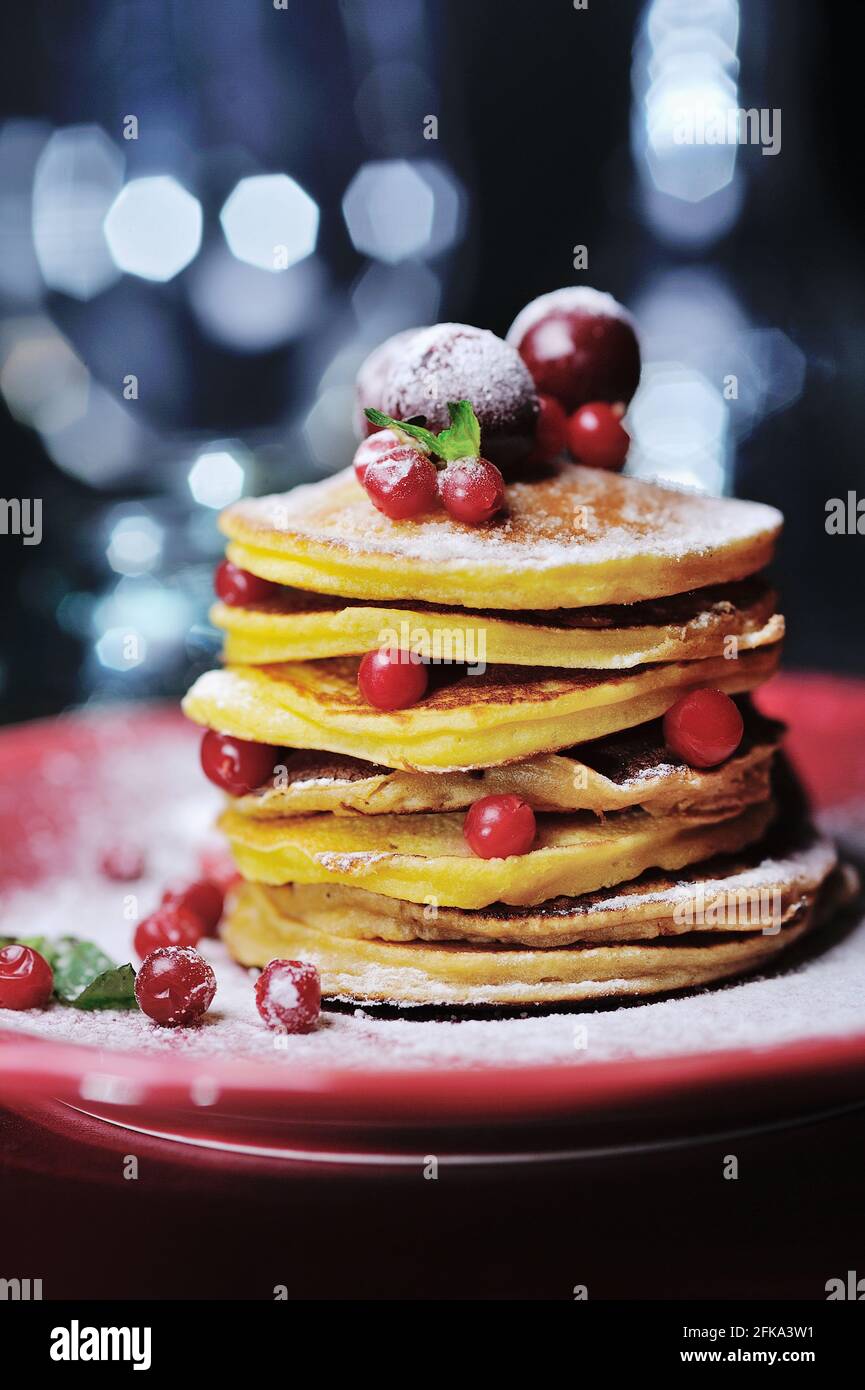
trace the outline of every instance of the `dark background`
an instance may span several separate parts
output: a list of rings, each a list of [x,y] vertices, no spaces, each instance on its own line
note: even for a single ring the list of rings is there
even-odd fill
[[[5,5],[0,16],[0,259],[0,365],[3,495],[44,498],[44,540],[37,548],[0,535],[4,615],[0,663],[0,719],[21,720],[92,700],[176,696],[216,652],[206,618],[210,571],[219,552],[215,509],[195,503],[186,480],[196,454],[225,444],[243,463],[247,493],[282,487],[346,463],[350,381],[365,352],[395,329],[436,318],[469,321],[502,332],[533,295],[574,281],[612,290],[641,318],[647,363],[673,363],[673,389],[653,411],[677,438],[680,407],[693,426],[694,372],[716,400],[725,373],[737,372],[745,401],[723,403],[724,447],[699,445],[684,467],[707,485],[770,501],[785,510],[788,526],[777,569],[790,625],[788,665],[850,672],[865,671],[860,612],[861,537],[825,535],[825,500],[862,486],[863,320],[860,52],[848,28],[849,6],[781,1],[592,0],[582,13],[568,0],[442,2],[427,0],[292,0],[280,11],[268,0],[213,0],[205,7],[150,0],[69,4],[31,2]],[[98,126],[125,162],[124,178],[170,173],[202,202],[205,236],[199,256],[166,284],[118,274],[98,289],[70,295],[35,261],[27,217],[31,184],[52,133],[82,126],[85,151]],[[648,37],[703,22],[708,55],[733,23],[740,106],[782,108],[782,150],[773,159],[741,147],[735,165],[737,209],[724,215],[724,189],[697,204],[666,197],[653,211],[642,108]],[[233,315],[280,278],[260,269],[218,283],[210,297],[201,267],[228,263],[218,213],[239,177],[289,172],[320,206],[316,255],[288,272],[307,299],[301,329],[289,304],[269,343],[239,345]],[[343,193],[365,161],[433,161],[462,209],[447,246],[422,249],[391,265],[356,248],[340,209]],[[72,434],[36,428],[20,384],[52,405],[59,342],[88,377],[90,400]],[[159,535],[159,556],[138,572],[117,573],[106,554],[118,519],[142,517]],[[146,656],[129,670],[100,658],[100,638],[127,629],[145,634]],[[60,255],[82,235],[75,210],[83,189],[69,160],[70,193],[51,229]],[[140,375],[140,399],[124,406],[120,384],[127,371]],[[589,247],[589,270],[572,270],[573,245]],[[140,118],[139,140],[121,138],[126,114]],[[108,439],[114,449],[108,478],[95,465]],[[227,329],[214,335],[209,314],[215,295]],[[423,140],[423,119],[438,115],[439,140]],[[129,423],[128,446],[113,409],[117,402]],[[14,207],[6,174],[10,159],[17,178]],[[709,232],[687,233],[705,212]]]

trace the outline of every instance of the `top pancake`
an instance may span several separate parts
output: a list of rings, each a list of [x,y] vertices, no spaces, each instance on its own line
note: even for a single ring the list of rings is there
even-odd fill
[[[763,504],[698,495],[564,462],[540,477],[507,485],[507,512],[481,528],[458,523],[442,509],[418,521],[393,522],[376,511],[350,469],[288,493],[240,501],[223,513],[220,524],[230,540],[227,556],[240,567],[278,583],[321,593],[378,600],[404,598],[461,606],[469,603],[507,611],[631,603],[741,579],[767,566],[782,524],[780,512]]]

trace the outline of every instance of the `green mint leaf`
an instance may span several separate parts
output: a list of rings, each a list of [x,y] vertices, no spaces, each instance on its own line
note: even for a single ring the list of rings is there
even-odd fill
[[[88,1010],[104,1008],[124,1008],[129,1009],[138,1007],[134,992],[135,971],[130,963],[104,971],[95,977],[71,1002],[74,1008]]]
[[[398,421],[372,408],[367,408],[364,413],[369,420],[381,428],[390,428],[399,434],[406,435],[419,442],[428,450],[437,451],[436,435],[422,427]]]
[[[117,968],[114,962],[92,942],[71,937],[64,937],[49,943],[48,959],[54,973],[54,985],[56,997],[63,1003],[74,1004],[82,993],[100,976]]]
[[[437,436],[437,450],[442,457],[449,461],[469,456],[476,457],[480,456],[480,445],[481,435],[479,423],[470,402],[465,399],[455,403],[448,403],[448,410],[452,425]]]

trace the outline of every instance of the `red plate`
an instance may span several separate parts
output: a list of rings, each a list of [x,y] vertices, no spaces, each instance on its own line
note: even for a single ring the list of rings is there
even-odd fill
[[[109,1122],[195,1144],[288,1157],[413,1163],[428,1153],[470,1161],[548,1157],[658,1143],[684,1142],[741,1129],[778,1125],[865,1102],[865,1035],[655,1059],[447,1070],[299,1070],[249,1061],[101,1051],[0,1030],[0,1094],[11,1102],[53,1098]],[[31,882],[44,873],[46,842],[54,864],[70,859],[69,801],[44,781],[41,770],[68,756],[100,759],[107,749],[135,745],[180,722],[175,711],[128,709],[105,714],[98,722],[73,717],[6,730],[0,737],[0,842],[4,847],[0,887]],[[761,694],[761,707],[791,723],[791,750],[818,807],[825,808],[865,795],[865,682],[815,676],[779,677]],[[39,825],[38,844],[21,827]]]

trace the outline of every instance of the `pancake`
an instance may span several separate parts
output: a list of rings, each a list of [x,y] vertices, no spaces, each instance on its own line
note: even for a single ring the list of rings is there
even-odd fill
[[[505,946],[361,940],[327,934],[280,915],[268,892],[259,885],[243,884],[237,892],[223,934],[233,957],[245,966],[263,966],[275,958],[304,959],[320,970],[324,997],[358,1004],[385,1003],[393,1005],[550,1005],[609,997],[653,994],[697,987],[765,967],[819,920],[821,903],[807,902],[777,934],[747,933],[722,935],[707,932],[645,942],[518,951]]]
[[[523,797],[534,809],[544,811],[592,810],[597,814],[638,805],[652,814],[684,813],[716,819],[768,798],[772,763],[783,726],[758,714],[747,700],[739,700],[746,732],[737,753],[720,766],[707,770],[693,769],[666,749],[660,719],[563,752],[476,772],[430,773],[399,772],[361,759],[315,751],[287,750],[282,753],[278,783],[232,801],[238,811],[255,818],[270,818],[322,812],[369,815],[462,810],[487,795],[515,793]]]
[[[774,814],[774,804],[769,800],[718,822],[682,816],[653,817],[637,809],[618,812],[602,820],[589,813],[539,816],[534,846],[528,852],[503,859],[482,859],[473,853],[463,837],[461,813],[339,818],[327,815],[256,821],[232,809],[219,820],[241,874],[246,880],[277,885],[292,883],[331,883],[363,887],[374,892],[419,903],[480,909],[498,901],[515,904],[537,904],[561,894],[576,895],[629,880],[653,866],[674,870],[720,853],[733,853],[760,839]]]
[[[419,521],[394,522],[375,510],[350,467],[330,478],[277,495],[239,501],[222,513],[219,523],[229,539],[228,558],[243,569],[281,584],[320,593],[368,599],[410,599],[461,606],[469,595],[473,604],[499,609],[546,609],[630,603],[739,580],[767,567],[783,521],[780,513],[767,505],[680,491],[597,469],[562,462],[534,479],[507,485],[507,514],[482,527],[458,523],[442,509]]]
[[[277,595],[250,608],[217,603],[210,612],[211,621],[225,632],[224,657],[229,664],[265,664],[359,654],[384,645],[410,650],[428,660],[466,663],[474,666],[501,663],[581,669],[621,669],[651,662],[700,659],[724,655],[732,636],[742,651],[779,641],[784,633],[783,618],[775,612],[776,595],[763,581],[749,581],[628,605],[516,613],[435,607],[420,603],[402,607],[315,594],[284,587]]]
[[[561,672],[543,668],[496,666],[474,676],[434,667],[451,680],[433,687],[418,705],[385,713],[368,705],[357,691],[357,658],[344,658],[256,667],[235,667],[203,674],[182,701],[184,712],[194,721],[235,737],[287,747],[345,754],[405,770],[447,771],[494,767],[565,748],[658,718],[686,690],[710,685],[732,694],[751,690],[773,675],[780,659],[781,643],[741,654],[737,659],[713,658],[704,661],[660,663],[623,672]]]
[[[642,940],[701,931],[737,933],[783,927],[814,896],[838,864],[835,847],[812,830],[785,835],[779,844],[765,839],[740,855],[719,857],[693,865],[678,874],[651,869],[630,883],[575,897],[561,896],[527,908],[498,903],[476,910],[421,905],[356,888],[323,884],[295,884],[264,889],[277,914],[329,935],[360,939],[491,942],[536,948]]]

